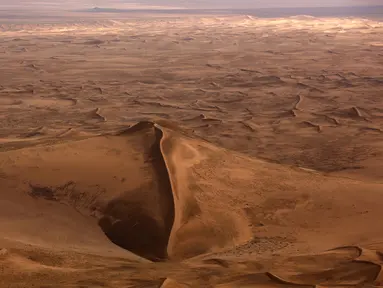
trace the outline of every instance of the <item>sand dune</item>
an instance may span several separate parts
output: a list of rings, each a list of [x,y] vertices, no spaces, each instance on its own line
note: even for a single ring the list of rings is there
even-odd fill
[[[379,37],[383,28],[378,20],[301,17],[269,19],[241,16],[192,16],[185,18],[147,15],[140,19],[114,15],[73,14],[68,13],[61,19],[31,19],[19,13],[17,23],[7,16],[0,26],[0,75],[0,287],[222,287],[382,287],[383,236],[380,221],[383,215],[382,151],[383,111],[380,98],[383,70]]]
[[[136,273],[145,266],[142,258],[157,262],[171,260],[170,264],[164,264],[170,277],[173,273],[182,279],[183,268],[171,263],[177,260],[187,260],[185,268],[197,266],[214,275],[216,269],[226,269],[229,276],[219,280],[209,277],[186,280],[196,274],[187,277],[182,281],[207,281],[218,281],[215,287],[236,287],[240,285],[357,285],[379,281],[381,257],[379,253],[357,247],[339,248],[321,254],[317,253],[343,245],[371,245],[369,241],[379,235],[381,212],[382,185],[325,176],[320,173],[301,170],[269,163],[217,147],[207,142],[192,137],[182,130],[176,130],[162,121],[160,125],[153,122],[141,122],[118,133],[50,145],[42,145],[4,152],[0,154],[2,166],[0,223],[2,232],[2,265],[7,266],[3,273],[9,281],[16,281],[13,273],[44,271],[63,278],[65,273],[95,273],[91,265],[100,258],[113,266],[102,268],[113,274],[115,260],[120,265],[141,262],[128,273]],[[279,263],[280,259],[292,259],[261,273],[262,261]],[[186,287],[174,280],[166,280],[163,287]],[[261,254],[260,264],[252,264],[249,255]],[[76,257],[85,257],[89,267],[84,270]],[[52,257],[62,259],[60,263],[48,263]],[[161,264],[151,267],[161,275]],[[288,257],[297,253],[317,256]],[[281,269],[289,263],[289,270]],[[236,277],[238,269],[244,270]]]

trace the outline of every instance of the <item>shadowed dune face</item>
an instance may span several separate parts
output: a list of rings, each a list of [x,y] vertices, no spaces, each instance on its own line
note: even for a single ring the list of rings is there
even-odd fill
[[[157,220],[151,217],[150,218],[150,213],[146,213],[137,203],[125,203],[119,199],[118,199],[109,203],[104,212],[104,216],[99,220],[99,224],[104,232],[113,243],[136,254],[153,261],[158,261],[167,259],[167,255],[166,251],[169,235],[166,228],[160,226]]]
[[[173,224],[174,220],[174,207],[172,189],[170,183],[169,177],[160,148],[160,144],[162,132],[154,127],[153,124],[142,122],[122,134],[140,133],[140,129],[150,130],[153,135],[153,142],[147,153],[148,161],[150,161],[154,171],[154,177],[155,185],[140,187],[136,190],[126,192],[117,198],[110,201],[102,211],[103,215],[99,222],[100,226],[111,241],[119,246],[145,258],[155,261],[165,260],[168,256],[167,251],[168,242]],[[145,199],[140,195],[145,195],[153,201],[150,205],[145,205]],[[135,202],[136,197],[139,201]],[[157,209],[158,213],[154,213]]]

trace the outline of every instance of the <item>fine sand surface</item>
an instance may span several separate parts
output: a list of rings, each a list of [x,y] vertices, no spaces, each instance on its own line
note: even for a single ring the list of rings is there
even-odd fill
[[[383,208],[383,41],[383,23],[364,19],[321,19],[306,17],[267,20],[243,16],[220,17],[210,16],[124,18],[114,14],[115,20],[106,20],[109,14],[59,21],[0,22],[0,111],[0,287],[214,287],[223,288],[246,287],[383,287]]]

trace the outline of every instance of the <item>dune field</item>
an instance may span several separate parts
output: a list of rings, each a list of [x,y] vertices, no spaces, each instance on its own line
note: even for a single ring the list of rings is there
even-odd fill
[[[316,18],[304,16],[276,19],[261,19],[250,16],[132,16],[84,13],[83,15],[43,20],[22,15],[14,21],[8,16],[0,19],[0,287],[205,287],[220,288],[249,287],[383,287],[383,97],[383,22],[358,18]]]

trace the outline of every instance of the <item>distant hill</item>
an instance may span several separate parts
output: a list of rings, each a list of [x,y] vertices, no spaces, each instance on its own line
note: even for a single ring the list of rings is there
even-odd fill
[[[383,18],[383,5],[376,6],[364,6],[342,7],[318,7],[286,8],[270,8],[248,9],[165,9],[127,9],[107,8],[93,7],[95,8],[84,10],[88,12],[99,13],[131,13],[148,12],[162,14],[217,14],[246,15],[250,15],[263,18],[269,18],[286,17],[302,15],[306,15],[316,17],[364,17]]]

